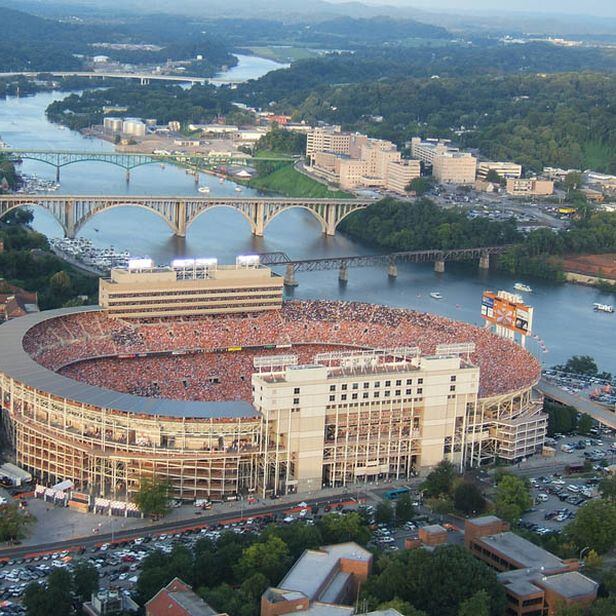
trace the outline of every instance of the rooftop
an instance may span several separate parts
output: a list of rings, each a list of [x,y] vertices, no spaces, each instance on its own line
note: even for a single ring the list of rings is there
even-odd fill
[[[293,566],[279,585],[280,589],[300,592],[313,601],[319,600],[324,586],[328,579],[335,571],[340,560],[344,558],[358,561],[367,562],[372,558],[372,554],[354,542],[325,546],[317,550],[306,550]],[[332,583],[336,582],[335,578]]]
[[[478,526],[484,526],[502,522],[502,520],[496,516],[492,515],[486,515],[469,520],[473,525]]]
[[[553,570],[557,570],[563,567],[563,561],[559,558],[549,552],[512,532],[505,532],[480,538],[479,541],[484,543],[492,549],[500,553],[510,560],[515,562],[521,568],[534,568],[547,571]]]
[[[571,599],[588,595],[593,594],[597,591],[598,583],[576,571],[549,576],[541,582],[542,586],[546,587],[564,597]]]

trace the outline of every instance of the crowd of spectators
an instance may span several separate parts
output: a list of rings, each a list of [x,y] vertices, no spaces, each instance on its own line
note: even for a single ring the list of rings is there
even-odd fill
[[[290,353],[298,355],[300,363],[310,362],[317,353],[333,349],[411,347],[420,347],[422,354],[435,354],[436,345],[473,342],[476,346],[470,360],[480,367],[480,396],[485,397],[519,390],[532,384],[539,378],[540,364],[519,346],[484,329],[431,314],[377,305],[335,301],[292,301],[284,304],[282,310],[240,315],[214,315],[206,317],[165,319],[144,322],[115,319],[102,312],[82,312],[44,321],[27,332],[23,342],[25,350],[42,365],[72,378],[100,386],[144,396],[196,400],[250,400],[254,357],[260,355]],[[269,350],[245,348],[266,345],[291,345],[291,348]]]

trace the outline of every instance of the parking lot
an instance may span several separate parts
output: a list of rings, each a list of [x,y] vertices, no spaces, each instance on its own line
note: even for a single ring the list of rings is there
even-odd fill
[[[556,456],[543,464],[538,466],[539,459],[530,460],[528,465],[520,465],[516,472],[528,478],[531,484],[534,503],[532,509],[523,516],[521,526],[542,535],[560,531],[570,521],[574,519],[580,506],[589,500],[599,496],[597,486],[605,473],[604,466],[613,464],[616,456],[616,443],[612,431],[607,430],[601,431],[596,430],[592,437],[559,435],[550,442],[556,451]]]

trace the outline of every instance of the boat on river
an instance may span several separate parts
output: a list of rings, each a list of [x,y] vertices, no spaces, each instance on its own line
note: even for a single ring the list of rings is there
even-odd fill
[[[593,306],[595,311],[597,312],[614,313],[614,307],[611,305],[599,303],[594,303]]]
[[[433,298],[434,299],[440,300],[444,298],[443,297],[441,293],[437,292],[431,292],[429,296]]]
[[[198,189],[199,192],[202,193],[208,193],[210,192],[210,188],[207,186],[200,186]]]
[[[520,282],[516,282],[514,285],[514,289],[518,290],[523,292],[532,293],[532,288],[529,286],[525,284]]]

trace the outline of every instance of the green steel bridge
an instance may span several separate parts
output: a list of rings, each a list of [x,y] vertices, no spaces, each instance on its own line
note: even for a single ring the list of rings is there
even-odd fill
[[[144,165],[169,163],[184,166],[196,172],[202,170],[214,171],[221,166],[248,166],[255,160],[270,162],[290,162],[290,159],[275,157],[266,157],[255,159],[248,156],[235,153],[213,155],[196,153],[161,154],[129,152],[103,151],[66,151],[52,150],[0,149],[0,155],[9,160],[16,162],[28,159],[47,164],[56,168],[56,181],[60,181],[60,170],[68,165],[87,162],[101,162],[115,165],[125,170],[127,182],[130,178],[130,170]]]

